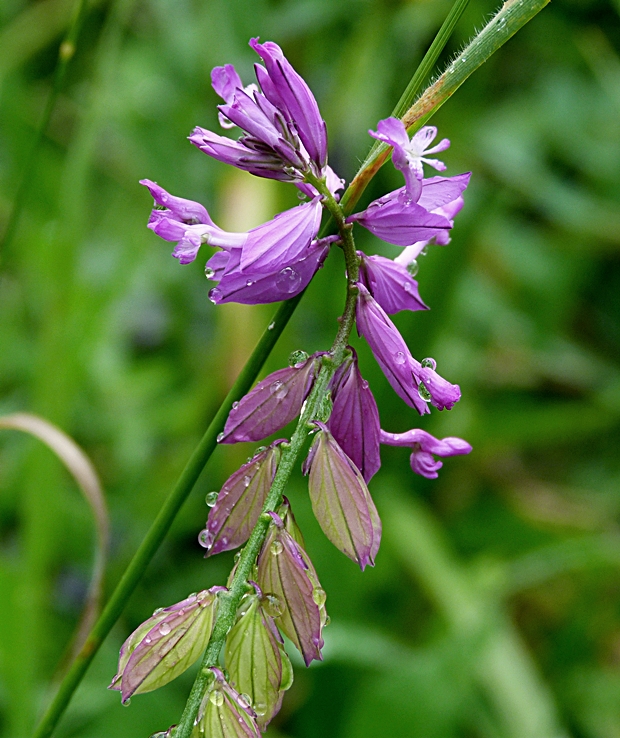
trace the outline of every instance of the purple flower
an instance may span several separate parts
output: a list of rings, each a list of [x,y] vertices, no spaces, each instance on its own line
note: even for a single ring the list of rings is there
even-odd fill
[[[352,356],[341,365],[332,381],[333,408],[327,426],[338,444],[359,470],[367,484],[381,466],[379,437],[380,425],[378,407],[367,382],[360,374],[355,351],[349,346]]]
[[[252,39],[249,44],[263,59],[265,66],[256,65],[255,69],[260,88],[253,85],[244,88],[240,78],[232,65],[215,68],[212,73],[212,83],[215,90],[226,102],[219,106],[220,121],[224,127],[239,126],[245,133],[237,142],[199,127],[194,128],[189,140],[208,155],[258,176],[301,183],[309,170],[319,177],[327,174],[327,137],[325,124],[321,117],[315,98],[305,82],[285,58],[279,46],[273,42],[259,43],[257,39]]]
[[[277,625],[299,650],[308,666],[313,659],[322,660],[321,649],[323,645],[322,629],[326,622],[325,595],[308,555],[287,529],[280,516],[271,512],[273,522],[266,540],[258,559],[258,582],[263,590],[273,594],[282,605],[282,610],[276,618]],[[290,510],[286,516],[286,525],[295,529],[294,521],[289,522]]]
[[[406,182],[407,192],[411,200],[417,200],[420,192],[420,182],[423,177],[423,162],[439,171],[443,171],[447,168],[440,160],[430,159],[425,155],[441,152],[450,146],[449,139],[443,139],[439,144],[432,148],[428,148],[437,135],[437,129],[433,126],[423,126],[410,140],[403,122],[392,117],[380,121],[377,125],[377,132],[369,131],[370,135],[377,139],[386,143],[393,147],[392,161],[395,167],[402,172]]]
[[[266,68],[256,67],[257,78],[264,94],[272,104],[284,113],[289,122],[293,123],[311,159],[320,172],[327,162],[327,131],[314,96],[306,83],[284,56],[279,46],[272,42],[259,43],[257,39],[252,39],[249,44],[263,60]]]
[[[373,565],[379,547],[381,535],[381,524],[376,508],[363,478],[356,466],[342,450],[324,424],[315,422],[319,429],[303,468],[305,474],[309,474],[309,490],[313,511],[325,535],[341,552],[358,563],[362,570],[369,564]]]
[[[129,636],[121,648],[117,672],[108,689],[121,691],[123,703],[127,703],[133,694],[149,692],[169,682],[182,673],[200,657],[210,638],[217,601],[217,592],[224,591],[224,587],[212,587],[169,607],[158,610]]]
[[[217,439],[223,443],[235,443],[243,441],[258,441],[281,429],[299,415],[302,405],[308,394],[317,375],[320,364],[320,355],[316,354],[302,364],[298,364],[276,371],[257,384],[255,388],[234,405],[226,422],[223,435]]]
[[[229,233],[214,225],[205,207],[196,202],[173,196],[154,182],[144,179],[139,182],[147,187],[159,207],[154,208],[147,226],[166,241],[178,241],[172,255],[184,264],[194,261],[201,245],[205,243],[224,248],[241,247],[247,239],[247,233]]]
[[[428,308],[419,296],[417,281],[410,275],[405,266],[393,260],[376,255],[368,256],[358,251],[361,262],[360,267],[360,279],[373,297],[388,314],[393,314],[403,310],[427,310]]]
[[[269,612],[277,602],[272,594],[263,596],[259,586],[252,582],[257,593],[245,595],[239,608],[237,621],[227,636],[225,651],[225,661],[231,684],[241,693],[249,697],[256,713],[258,726],[263,731],[280,709],[284,693],[293,683],[293,670],[283,646],[283,640]]]
[[[436,365],[433,359],[425,359],[422,363],[414,359],[396,327],[379,304],[373,298],[363,284],[358,283],[359,293],[356,309],[356,322],[359,335],[365,338],[386,377],[399,396],[422,415],[430,412],[426,403],[431,403],[440,410],[451,409],[460,398],[460,388],[446,381],[435,371]]]
[[[206,736],[210,738],[261,738],[261,732],[256,722],[257,714],[248,703],[244,695],[239,694],[226,680],[222,671],[216,667],[208,667],[214,677],[212,682],[204,697],[199,709],[193,735]]]
[[[257,521],[277,470],[280,454],[278,447],[283,441],[279,440],[271,444],[269,448],[260,451],[248,462],[240,467],[223,485],[209,514],[205,529],[199,535],[200,545],[207,549],[206,556],[237,548],[246,542]]]
[[[394,446],[406,446],[412,449],[410,460],[412,471],[428,478],[437,478],[439,469],[443,466],[442,462],[434,459],[433,454],[443,457],[466,454],[470,453],[472,449],[471,445],[462,439],[454,437],[447,437],[440,440],[420,429],[413,429],[407,432],[398,434],[390,433],[381,430],[381,443]]]
[[[358,284],[359,294],[356,309],[356,322],[359,335],[364,337],[370,346],[375,357],[387,379],[400,397],[422,415],[430,412],[424,399],[419,395],[418,386],[411,368],[413,359],[402,337],[393,323],[382,308],[372,297],[363,284]]]

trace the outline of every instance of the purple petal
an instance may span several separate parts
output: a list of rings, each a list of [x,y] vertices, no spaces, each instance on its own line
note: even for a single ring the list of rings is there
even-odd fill
[[[320,198],[315,198],[310,202],[301,204],[275,216],[272,220],[249,231],[247,240],[243,247],[241,257],[241,270],[257,274],[264,272],[271,272],[285,268],[306,255],[311,242],[319,231],[322,209]]]
[[[259,43],[257,39],[252,39],[249,44],[264,61],[270,84],[263,86],[264,76],[258,80],[266,97],[277,107],[283,106],[294,123],[300,138],[312,159],[321,171],[327,162],[327,131],[316,101],[309,87],[284,56],[279,46],[272,42]]]
[[[414,376],[419,383],[423,382],[431,398],[431,402],[438,410],[451,409],[458,402],[461,396],[460,387],[449,382],[443,378],[436,372],[434,368],[422,366],[420,362],[412,358],[410,363]],[[434,365],[434,361],[430,360]]]
[[[377,132],[370,130],[368,131],[371,136],[397,149],[403,149],[407,147],[409,143],[409,137],[402,121],[394,117],[390,117],[379,121],[377,125]]]
[[[226,65],[213,68],[211,75],[212,86],[217,95],[227,102],[231,101],[237,89],[243,89],[243,84],[241,79],[232,64],[226,64]]]
[[[228,417],[221,440],[222,444],[261,440],[282,428],[297,417],[316,377],[320,363],[320,358],[313,356],[301,366],[286,367],[271,374],[263,380],[232,409]]]
[[[220,669],[216,667],[209,667],[215,677],[200,706],[194,734],[208,736],[212,738],[261,738],[261,733],[256,721],[257,715],[236,690],[229,685]],[[212,699],[212,692],[220,692],[222,699]]]
[[[326,186],[338,202],[340,198],[337,193],[343,189],[345,185],[345,180],[339,177],[328,164],[324,169],[324,175],[326,179]],[[298,182],[294,185],[307,196],[313,198],[320,194],[319,193],[314,186],[306,182]]]
[[[422,191],[419,199],[417,203],[429,211],[433,211],[437,208],[448,205],[460,197],[468,185],[472,174],[470,172],[452,177],[444,177],[438,176],[422,180]],[[447,218],[451,218],[455,214],[450,215],[443,213]]]
[[[386,432],[382,430],[380,434],[381,443],[394,446],[406,446],[412,449],[410,461],[413,472],[429,478],[438,478],[437,470],[442,467],[442,462],[434,460],[433,454],[444,457],[467,454],[472,450],[471,445],[462,439],[455,437],[447,437],[443,439],[439,439],[420,429],[413,429],[405,433],[396,434]]]
[[[210,291],[209,296],[214,303],[236,302],[246,304],[265,304],[290,299],[305,289],[329,252],[328,239],[322,239],[311,243],[304,257],[278,270],[258,276],[240,271],[240,249],[232,250],[226,269],[226,273],[222,276],[220,283]]]
[[[207,549],[206,556],[237,548],[247,541],[261,513],[264,502],[270,489],[276,472],[280,454],[278,447],[282,440],[275,442],[266,450],[257,454],[239,469],[224,483],[215,503],[209,513],[206,526],[199,539],[202,546]]]
[[[363,379],[359,371],[356,353],[350,348],[354,355],[340,367],[333,381],[332,395],[333,399],[333,409],[327,425],[335,440],[360,471],[367,483],[381,466],[379,437],[380,425],[378,408],[367,381]]]
[[[156,183],[148,179],[144,179],[139,182],[148,188],[153,198],[159,205],[167,208],[171,213],[175,220],[181,221],[187,224],[195,224],[200,223],[205,224],[214,225],[205,207],[199,203],[189,200],[171,195]]]
[[[366,256],[361,252],[357,252],[361,259],[360,277],[370,293],[388,315],[404,310],[416,311],[429,309],[419,296],[417,281],[410,275],[405,266],[381,256]]]
[[[433,238],[439,233],[450,229],[450,223],[448,219],[440,215],[432,213],[413,201],[408,201],[401,197],[404,187],[372,202],[366,210],[348,217],[347,222],[356,221],[380,238],[395,245],[406,246],[418,241]]]
[[[374,557],[378,548],[381,532],[379,517],[364,480],[358,469],[342,450],[324,425],[317,423],[320,429],[313,444],[314,450],[309,472],[309,490],[313,511],[323,531],[330,541],[343,553],[358,563],[362,570],[369,564],[374,565]]]
[[[363,284],[358,284],[359,294],[356,309],[356,322],[359,335],[364,337],[370,346],[374,356],[386,377],[396,392],[406,403],[415,408],[422,415],[430,412],[424,400],[420,397],[415,379],[411,367],[412,358],[410,352],[396,327],[381,307],[371,296]]]

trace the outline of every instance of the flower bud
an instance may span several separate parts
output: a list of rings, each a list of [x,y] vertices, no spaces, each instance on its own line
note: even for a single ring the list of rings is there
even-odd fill
[[[284,368],[271,374],[263,380],[232,409],[227,420],[223,434],[219,440],[223,443],[233,443],[245,441],[259,441],[284,427],[298,415],[315,379],[320,363],[320,357],[315,355],[302,364]]]
[[[202,701],[191,738],[260,738],[261,734],[256,722],[256,714],[243,695],[239,694],[225,679],[221,670],[215,667],[211,667],[214,678]]]
[[[275,596],[281,604],[281,612],[275,619],[277,625],[299,650],[308,666],[313,659],[322,660],[321,649],[323,645],[322,629],[327,619],[325,608],[325,595],[313,566],[307,554],[289,532],[279,515],[272,513],[273,522],[258,560],[257,580],[263,591]],[[289,523],[294,533],[296,527]]]
[[[211,634],[217,602],[217,592],[222,591],[224,587],[215,587],[192,595],[177,604],[157,611],[131,634],[121,648],[117,673],[108,689],[121,691],[122,703],[127,703],[133,694],[149,692],[166,684],[182,673],[198,659],[207,646]]]
[[[264,609],[273,604],[274,595],[262,596],[261,588],[256,587],[256,594],[246,595],[239,610],[240,616],[228,635],[225,650],[225,663],[230,676],[230,682],[240,693],[248,695],[251,699],[259,728],[263,731],[279,710],[282,702],[283,694],[292,684],[292,667],[283,647],[283,642],[272,618]]]
[[[375,506],[361,473],[339,446],[325,425],[317,422],[319,430],[304,465],[304,473],[309,473],[309,492],[314,513],[325,534],[333,544],[347,556],[358,563],[363,570],[367,564],[374,565],[374,559],[378,550],[381,536],[381,523]]]
[[[258,453],[238,470],[226,481],[209,513],[206,527],[199,536],[199,542],[207,551],[207,556],[239,547],[246,542],[257,521],[274,478],[280,456],[278,445],[283,441],[278,439],[263,451]]]

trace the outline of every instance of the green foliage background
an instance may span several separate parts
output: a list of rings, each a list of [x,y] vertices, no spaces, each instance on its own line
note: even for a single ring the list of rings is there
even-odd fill
[[[420,423],[436,435],[462,435],[475,446],[470,457],[447,460],[437,482],[413,477],[405,450],[384,448],[382,469],[370,485],[385,525],[377,567],[362,574],[327,542],[313,520],[300,472],[291,482],[290,497],[328,598],[325,662],[307,670],[297,663],[296,681],[267,735],[304,738],[402,736],[414,738],[620,738],[620,453],[620,4],[601,0],[556,0],[467,82],[432,121],[453,144],[444,157],[451,173],[475,173],[449,247],[432,249],[421,261],[419,290],[433,311],[395,318],[416,357],[434,356],[443,375],[461,385],[464,399],[452,410]],[[246,45],[250,36],[276,40],[316,93],[330,131],[330,163],[349,180],[371,144],[366,130],[389,113],[449,8],[447,0],[92,0],[67,81],[42,146],[16,236],[0,261],[0,414],[28,409],[56,422],[87,450],[103,479],[114,529],[107,587],[112,589],[274,308],[210,305],[202,272],[208,249],[186,268],[170,258],[170,247],[144,228],[152,201],[137,179],[149,176],[177,195],[201,200],[222,227],[247,229],[297,202],[292,188],[238,174],[207,158],[185,140],[193,125],[217,126],[209,73],[212,66],[233,61],[249,82],[254,55]],[[28,736],[80,613],[91,564],[93,528],[85,505],[53,455],[24,436],[7,432],[0,436],[0,732],[8,738]],[[208,512],[203,500],[252,452],[251,446],[219,448],[86,678],[56,735],[137,738],[168,727],[179,718],[193,672],[123,708],[116,693],[106,692],[123,638],[157,607],[170,604],[198,589],[225,581],[233,555],[204,560],[196,538]],[[73,0],[5,0],[0,6],[0,227],[7,217],[50,86],[58,45],[73,8]],[[330,344],[344,297],[341,254],[334,253],[315,280],[265,369],[276,370],[293,349],[322,350]],[[364,345],[358,342],[362,367],[379,401],[383,428],[401,432],[420,421],[393,393]],[[472,0],[443,59],[460,47],[495,8],[492,0]],[[365,201],[400,184],[389,164],[375,179]],[[397,251],[360,232],[363,248],[392,255]]]

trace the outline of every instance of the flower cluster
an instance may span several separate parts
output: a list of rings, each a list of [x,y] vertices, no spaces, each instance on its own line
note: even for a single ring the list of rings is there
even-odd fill
[[[237,140],[198,127],[189,140],[207,155],[255,175],[293,183],[307,200],[246,233],[229,233],[218,227],[201,204],[171,195],[151,180],[142,180],[156,202],[148,225],[160,238],[177,243],[172,254],[183,264],[193,261],[203,243],[218,249],[206,263],[206,276],[217,284],[208,292],[212,302],[271,303],[295,296],[306,287],[335,243],[343,248],[347,261],[348,296],[336,342],[329,352],[293,352],[288,366],[270,374],[234,404],[218,441],[225,444],[263,441],[301,417],[291,440],[279,439],[261,448],[216,491],[206,497],[211,511],[198,539],[208,556],[245,546],[253,552],[245,582],[246,594],[237,603],[223,652],[228,676],[211,662],[210,682],[195,721],[194,736],[252,736],[263,730],[277,712],[293,677],[281,633],[299,650],[306,664],[321,657],[323,627],[327,624],[326,598],[282,488],[308,431],[314,436],[302,470],[308,477],[312,509],[328,540],[363,569],[375,562],[381,539],[381,520],[367,485],[380,468],[380,444],[410,447],[413,472],[434,479],[443,463],[435,458],[470,453],[471,445],[458,438],[437,439],[421,428],[394,434],[381,429],[378,407],[348,339],[354,322],[395,392],[421,415],[453,407],[460,398],[460,388],[437,373],[434,359],[416,360],[390,317],[401,310],[428,310],[418,291],[416,258],[430,244],[446,245],[471,175],[424,177],[424,163],[443,173],[446,165],[430,156],[449,147],[447,138],[432,148],[437,129],[425,125],[410,139],[402,121],[390,117],[369,134],[393,147],[392,162],[403,175],[405,184],[344,219],[338,195],[345,184],[327,164],[327,129],[311,91],[274,42],[249,42],[264,63],[255,66],[257,84],[244,85],[232,64],[213,69],[212,86],[224,102],[218,107],[221,127],[242,130]],[[214,587],[154,614],[125,643],[111,688],[121,690],[123,700],[169,681],[195,661],[211,637],[214,620],[231,600],[238,562],[226,587]],[[352,230],[356,223],[402,251],[393,259],[354,250]],[[320,238],[319,233],[324,208],[338,215],[339,234]]]

